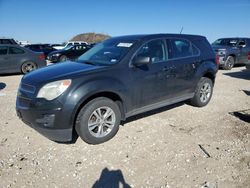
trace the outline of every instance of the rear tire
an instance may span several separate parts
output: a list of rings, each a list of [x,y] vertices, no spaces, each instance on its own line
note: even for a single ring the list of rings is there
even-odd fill
[[[37,69],[37,65],[35,63],[31,62],[26,62],[22,64],[21,68],[21,72],[24,74],[26,74]]]
[[[99,97],[99,98],[94,99],[87,103],[80,111],[77,117],[76,122],[76,126],[75,124],[76,131],[81,138],[81,139],[90,144],[99,144],[107,141],[114,137],[118,131],[121,119],[121,113],[119,108],[117,104],[113,101],[107,98],[103,97]]]
[[[207,105],[211,99],[213,91],[213,84],[212,80],[206,77],[202,77],[198,83],[195,93],[194,97],[190,100],[191,105],[198,107],[202,107]]]
[[[234,57],[232,56],[228,56],[228,57],[224,65],[223,64],[223,69],[226,70],[230,70],[234,67],[235,61]]]

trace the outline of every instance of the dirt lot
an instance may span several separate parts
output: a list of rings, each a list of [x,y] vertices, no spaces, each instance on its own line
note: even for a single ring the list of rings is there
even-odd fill
[[[113,139],[103,144],[95,146],[86,144],[80,138],[73,144],[61,144],[50,141],[21,122],[15,114],[15,98],[21,75],[0,76],[0,187],[110,187],[186,187],[207,187],[211,188],[250,187],[250,120],[249,116],[250,112],[250,72],[245,71],[245,67],[239,67],[229,71],[219,71],[215,85],[213,98],[206,108],[195,108],[184,103],[148,113],[129,119]]]

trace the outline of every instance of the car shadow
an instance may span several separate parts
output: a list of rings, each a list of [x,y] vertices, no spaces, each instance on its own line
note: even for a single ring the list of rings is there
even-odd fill
[[[2,82],[0,82],[0,91],[4,89],[6,86],[6,84]]]
[[[163,112],[168,110],[172,110],[171,109],[179,107],[185,104],[189,104],[188,103],[184,101],[185,102],[181,102],[171,105],[167,106],[157,109],[142,113],[143,114],[137,114],[139,115],[132,116],[128,118],[120,124],[123,125],[124,127],[124,125],[133,121],[134,121],[147,117]]]
[[[4,74],[0,74],[0,77],[4,77],[13,76],[22,75],[22,73],[6,73]]]
[[[250,96],[250,91],[244,90],[242,90],[246,95]]]
[[[223,73],[224,75],[232,77],[241,79],[250,80],[250,71],[246,70],[241,70],[243,71],[237,72]]]
[[[92,187],[93,188],[116,188],[120,187],[125,188],[131,188],[131,186],[130,185],[126,183],[121,170],[109,170],[108,168],[104,168],[101,173],[100,178],[97,180],[96,181]]]
[[[232,112],[229,112],[229,114],[234,116],[245,122],[250,123],[250,109],[246,110]]]

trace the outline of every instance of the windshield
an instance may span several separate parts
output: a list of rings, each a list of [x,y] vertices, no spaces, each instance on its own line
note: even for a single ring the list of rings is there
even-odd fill
[[[69,50],[73,48],[75,46],[69,45],[68,45],[62,50]]]
[[[118,63],[127,53],[131,48],[136,41],[134,40],[128,40],[114,39],[110,39],[96,45],[88,51],[78,58],[78,61],[86,63],[96,64],[105,65],[112,65]]]
[[[220,39],[216,40],[213,44],[213,45],[217,45],[230,46],[236,46],[238,41],[237,39]]]

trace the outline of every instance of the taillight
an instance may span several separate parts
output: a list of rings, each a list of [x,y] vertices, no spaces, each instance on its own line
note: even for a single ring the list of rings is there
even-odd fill
[[[220,64],[219,59],[219,55],[216,55],[216,64],[219,65]]]
[[[250,51],[248,54],[248,60],[250,60]]]
[[[45,60],[45,55],[44,54],[40,54],[38,58],[41,60]]]

